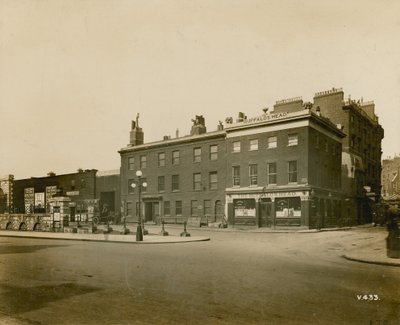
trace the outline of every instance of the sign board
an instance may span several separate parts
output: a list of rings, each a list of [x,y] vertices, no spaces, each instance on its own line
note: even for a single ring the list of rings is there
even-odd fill
[[[189,217],[187,221],[187,226],[198,227],[200,227],[201,223],[201,217]]]
[[[79,195],[79,191],[67,191],[66,194],[68,196],[78,196]]]
[[[45,194],[44,192],[34,193],[35,201],[35,207],[42,208],[46,207],[45,206]]]

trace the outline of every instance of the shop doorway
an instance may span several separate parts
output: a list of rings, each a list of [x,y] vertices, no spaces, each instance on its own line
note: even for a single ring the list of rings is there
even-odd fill
[[[272,203],[270,198],[264,198],[260,200],[259,225],[259,227],[271,227],[273,223],[272,208]]]

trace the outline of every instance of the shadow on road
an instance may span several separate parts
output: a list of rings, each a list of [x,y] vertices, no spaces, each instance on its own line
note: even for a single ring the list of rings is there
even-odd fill
[[[49,285],[33,287],[21,287],[10,284],[0,284],[0,312],[9,315],[13,315],[22,313],[42,308],[48,303],[55,302],[59,300],[64,299],[97,291],[102,289],[89,286],[85,286],[74,283],[64,283],[66,284],[54,285]]]
[[[36,251],[45,249],[50,248],[66,247],[68,245],[31,245],[27,246],[17,245],[7,245],[5,246],[0,246],[0,255],[5,254],[26,253],[31,253],[36,252]]]

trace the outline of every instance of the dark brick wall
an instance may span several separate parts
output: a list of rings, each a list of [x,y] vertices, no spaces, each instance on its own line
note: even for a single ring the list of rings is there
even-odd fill
[[[96,198],[96,174],[97,170],[88,170],[76,173],[52,176],[44,177],[35,177],[27,179],[18,180],[14,180],[14,188],[13,192],[14,206],[14,212],[25,212],[24,199],[24,189],[33,187],[35,192],[35,193],[44,192],[46,191],[46,186],[57,186],[60,195],[67,195],[67,192],[74,191],[78,191],[80,195],[70,195],[72,202],[79,202],[86,199],[92,199]]]

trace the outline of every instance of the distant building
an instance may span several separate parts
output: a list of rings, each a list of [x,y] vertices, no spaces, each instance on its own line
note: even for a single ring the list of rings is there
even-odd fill
[[[248,118],[241,112],[235,123],[232,118],[227,118],[225,129],[221,122],[215,131],[207,132],[203,116],[195,116],[190,135],[173,138],[166,136],[163,140],[150,143],[143,143],[143,131],[138,126],[138,121],[132,123],[130,143],[119,151],[121,158],[121,196],[124,213],[131,222],[137,220],[139,206],[137,189],[131,186],[136,180],[135,171],[141,170],[148,186],[142,194],[143,204],[141,208],[145,221],[159,222],[161,218],[178,221],[186,220],[190,217],[201,218],[203,222],[226,221],[232,226],[268,227],[273,226],[300,226],[311,228],[332,226],[341,222],[343,196],[341,190],[341,167],[342,139],[345,135],[336,125],[312,110],[310,105],[303,105],[301,100],[286,100],[277,105],[281,108],[279,112],[266,112],[259,116]]]
[[[120,183],[119,170],[107,171],[101,171],[99,172],[95,169],[80,169],[75,173],[57,175],[51,172],[46,176],[42,177],[34,177],[17,180],[11,179],[10,185],[12,189],[11,194],[12,200],[9,208],[10,212],[17,213],[45,213],[49,211],[49,202],[52,197],[57,196],[65,196],[70,198],[69,207],[72,221],[75,215],[86,212],[89,206],[95,206],[99,211],[99,215],[106,214],[115,220],[119,220],[120,210]]]
[[[385,200],[400,200],[400,156],[396,156],[393,158],[388,158],[383,160],[382,165],[382,195]]]

